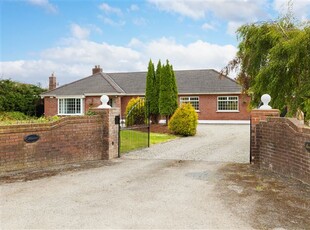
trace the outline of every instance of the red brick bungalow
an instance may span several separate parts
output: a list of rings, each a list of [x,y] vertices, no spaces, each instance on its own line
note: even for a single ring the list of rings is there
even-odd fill
[[[94,67],[92,75],[74,82],[56,88],[56,78],[52,75],[50,78],[50,90],[40,95],[44,98],[44,106],[45,116],[61,115],[83,115],[92,107],[97,107],[100,103],[100,97],[105,94],[109,96],[111,107],[121,107],[121,114],[124,115],[127,103],[131,98],[145,95],[146,77],[146,72],[108,73],[104,73],[99,65]],[[224,76],[221,77],[219,72],[212,69],[206,69],[202,70],[181,70],[175,72],[179,95],[179,103],[190,102],[196,110],[199,116],[199,121],[222,120],[226,121],[237,120],[249,120],[250,116],[247,108],[250,98],[241,93],[241,86],[237,84],[234,80]]]

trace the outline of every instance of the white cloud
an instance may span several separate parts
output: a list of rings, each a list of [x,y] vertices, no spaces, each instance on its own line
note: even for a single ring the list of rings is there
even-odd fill
[[[200,19],[206,17],[209,13],[221,18],[228,20],[247,20],[254,17],[255,18],[259,16],[264,15],[262,8],[267,5],[267,0],[262,0],[258,1],[252,0],[233,0],[235,1],[227,0],[219,0],[215,1],[197,0],[190,1],[186,0],[177,0],[179,1],[171,0],[148,0],[150,3],[155,5],[158,9],[169,12],[177,13],[184,16],[194,19]]]
[[[49,2],[48,0],[28,0],[28,1],[30,4],[38,6],[43,8],[49,12],[53,13],[57,13],[57,7]]]
[[[104,12],[107,14],[111,14],[109,13],[115,14],[119,16],[122,16],[122,12],[121,9],[115,7],[111,7],[111,6],[105,3],[103,3],[99,5],[99,8]]]
[[[290,1],[284,0],[274,0],[273,5],[274,9],[279,13],[281,14],[286,13],[288,8],[291,7],[291,9],[294,14],[294,16],[298,18],[298,19],[305,20],[310,18],[310,1],[308,0],[299,0],[291,1],[291,3],[288,2]]]
[[[218,1],[212,1],[212,6],[210,5],[211,9],[212,7],[212,12],[219,18],[223,18],[229,21],[250,22],[251,22],[255,21],[259,19],[263,19],[268,17],[266,10],[269,6],[269,4],[267,0],[258,0],[260,1],[252,0],[233,0],[235,1],[227,0],[222,0]]]
[[[176,13],[195,19],[204,18],[207,11],[208,10],[203,7],[207,1],[203,0],[197,0],[193,1],[179,0],[177,1],[173,0],[169,1],[165,0],[148,0],[149,2],[153,4],[159,9],[167,12],[171,12]]]
[[[207,30],[214,30],[215,29],[214,26],[208,23],[204,23],[202,26],[202,29]]]
[[[117,21],[107,17],[104,17],[100,15],[99,14],[98,18],[101,19],[104,23],[105,24],[116,27],[123,26],[127,23],[123,20],[119,20]]]
[[[71,23],[71,32],[73,36],[74,37],[80,39],[87,39],[89,37],[90,33],[90,29],[87,28],[83,28],[77,24],[73,23],[72,25]]]
[[[139,7],[137,5],[133,4],[132,4],[129,9],[129,11],[138,11],[139,9]]]
[[[230,21],[232,22],[228,22],[227,29],[227,33],[232,36],[234,36],[237,30],[241,25],[242,27],[242,24],[244,23],[240,22]]]
[[[219,0],[215,1],[207,0],[195,0],[191,1],[185,0],[148,0],[148,2],[156,6],[160,10],[172,13],[176,13],[182,16],[188,17],[195,20],[201,19],[209,17],[213,17],[218,20],[226,22],[228,27],[226,33],[231,34],[232,29],[232,25],[242,24],[257,21],[258,19],[263,20],[267,19],[268,17],[266,10],[269,6],[268,0],[262,0],[258,1],[254,0]],[[202,29],[210,29],[210,25],[206,24]]]
[[[167,58],[175,68],[173,69],[189,69],[212,68],[220,70],[235,56],[237,50],[235,46],[230,45],[226,45],[222,46],[198,40],[195,42],[185,45],[179,44],[174,41],[174,39],[168,38],[161,38],[161,39],[153,41],[147,44],[143,51],[146,57],[151,58],[155,61],[155,60],[160,59],[164,62]]]
[[[146,71],[148,62],[150,58],[155,62],[160,58],[163,62],[168,58],[175,69],[193,69],[212,68],[220,70],[235,56],[237,49],[231,45],[226,45],[222,46],[198,40],[195,42],[185,45],[179,44],[172,38],[164,38],[147,42],[143,42],[135,38],[132,39],[127,46],[117,46],[106,43],[99,43],[86,40],[72,39],[68,39],[66,45],[43,50],[37,60],[22,60],[6,62],[1,62],[1,76],[8,78],[18,77],[18,81],[33,83],[40,82],[43,86],[47,86],[47,80],[50,74],[54,71],[61,85],[90,75],[94,65],[101,65],[106,72]]]
[[[132,38],[128,44],[128,47],[133,48],[140,48],[144,46],[144,43],[138,39],[136,38]]]
[[[137,18],[133,19],[133,24],[137,25],[138,26],[143,26],[147,25],[147,20],[145,18],[141,17],[139,18]]]
[[[99,34],[102,34],[103,33],[102,29],[95,25],[91,24],[87,25],[87,26],[90,30],[95,32]]]

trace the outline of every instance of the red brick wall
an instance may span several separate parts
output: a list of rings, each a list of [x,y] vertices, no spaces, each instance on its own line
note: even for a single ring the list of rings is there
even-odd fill
[[[88,96],[84,99],[85,103],[84,105],[85,111],[84,110],[85,114],[89,109],[93,108],[97,108],[101,104],[100,97],[102,96]],[[121,97],[117,96],[109,96],[109,98],[113,100],[113,104],[112,107],[114,107],[119,108],[121,105]]]
[[[226,95],[192,95],[195,96],[199,96],[199,107],[200,112],[198,112],[198,119],[201,120],[249,120],[250,118],[250,113],[247,108],[250,101],[250,97],[242,95],[231,95],[234,96],[238,96],[239,98],[239,112],[217,112],[217,97],[220,96],[232,96],[228,94]],[[181,94],[179,98],[182,96]],[[187,94],[185,97],[188,96]]]
[[[292,119],[276,117],[270,117],[266,120],[264,120],[257,123],[253,120],[253,125],[255,128],[254,138],[251,138],[251,146],[255,146],[258,157],[253,163],[258,164],[260,168],[265,169],[284,175],[298,179],[310,184],[310,154],[305,147],[305,142],[310,142],[310,128],[300,124],[296,119]],[[257,115],[258,111],[254,111]],[[267,109],[265,113],[266,116]]]
[[[259,164],[259,156],[260,158],[259,149],[259,145],[257,141],[259,136],[260,136],[259,130],[256,129],[257,125],[262,121],[268,121],[266,120],[270,117],[279,117],[279,110],[275,109],[269,110],[265,110],[255,109],[251,111],[251,135],[250,139],[251,143],[250,155],[250,161],[255,164]]]
[[[249,120],[250,118],[250,113],[248,110],[248,105],[250,101],[250,97],[242,95],[236,95],[239,96],[239,112],[217,112],[217,97],[220,96],[230,96],[228,93],[228,95],[191,95],[193,96],[199,96],[199,102],[200,112],[198,112],[199,120]],[[127,104],[128,104],[129,100],[139,96],[123,96],[121,99],[121,112],[122,116],[124,116]],[[192,96],[190,95],[179,95],[179,100],[177,101],[180,101],[180,97],[185,96],[185,97]]]
[[[89,109],[99,107],[97,106],[101,105],[100,96],[87,96],[84,100],[84,113],[86,113]]]
[[[95,116],[84,116],[66,117],[57,122],[41,124],[26,124],[20,125],[0,126],[0,171],[9,171],[30,168],[43,168],[48,166],[85,161],[105,159],[109,159],[117,156],[118,140],[117,125],[114,124],[114,116],[119,113],[119,109],[105,109],[100,111],[101,115]],[[34,143],[26,143],[24,139],[26,135],[35,134],[40,135],[40,139]]]
[[[58,111],[58,107],[57,109],[58,103],[58,99],[54,97],[50,98],[51,97],[44,97],[44,115],[47,116],[52,116],[57,115]]]
[[[44,100],[45,116],[53,116],[58,114],[58,110],[57,107],[58,99],[54,98],[45,97]],[[124,116],[128,102],[133,98],[140,97],[138,96],[121,96],[123,97],[117,96],[108,96],[113,99],[113,107],[121,107],[121,113],[123,118]],[[90,108],[95,108],[101,105],[100,98],[100,96],[87,96],[84,100],[84,110],[85,114]]]
[[[230,96],[229,95],[198,95],[199,97],[200,112],[198,112],[199,120],[250,120],[250,114],[247,109],[250,101],[250,97],[242,95],[238,95],[239,97],[239,112],[217,112],[217,96]],[[113,107],[117,107],[121,106],[121,114],[123,118],[126,110],[127,103],[133,98],[139,97],[137,94],[132,96],[121,96],[123,97],[115,96],[110,96],[113,100],[114,104]],[[46,116],[50,116],[57,115],[57,99],[44,98],[45,108],[45,112]],[[85,105],[84,106],[86,112],[91,108],[95,108],[101,104],[99,96],[87,96],[84,100]],[[179,98],[182,96],[180,94]]]
[[[47,116],[53,116],[58,114],[58,99],[56,98],[45,97],[44,100],[44,115]],[[84,104],[83,106],[84,110],[84,113],[86,113],[89,109],[98,107],[101,103],[100,98],[102,96],[88,96],[83,100]],[[111,96],[109,97],[113,99],[113,107],[120,107],[121,103],[121,101],[120,103],[121,97],[117,96]]]

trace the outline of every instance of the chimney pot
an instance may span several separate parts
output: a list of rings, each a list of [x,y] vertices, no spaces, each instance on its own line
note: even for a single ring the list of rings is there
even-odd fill
[[[102,72],[102,68],[100,68],[100,65],[95,65],[95,66],[92,70],[93,75],[99,73],[101,73]]]

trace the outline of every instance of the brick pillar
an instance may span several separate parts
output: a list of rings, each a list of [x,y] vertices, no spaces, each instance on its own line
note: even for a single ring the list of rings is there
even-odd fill
[[[119,115],[120,113],[120,108],[103,108],[105,109],[92,108],[91,111],[95,112],[101,116],[103,121],[102,128],[103,137],[102,135],[103,147],[102,160],[107,160],[118,157],[118,144],[119,146],[118,139],[119,141],[118,134],[119,134],[118,129],[118,124],[115,124],[115,116]]]
[[[267,121],[268,117],[279,117],[280,112],[276,109],[264,110],[259,109],[255,109],[251,111],[251,128],[250,147],[250,162],[254,164],[258,164],[259,162],[259,145],[260,131],[258,127],[258,124],[262,121]]]

